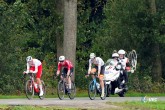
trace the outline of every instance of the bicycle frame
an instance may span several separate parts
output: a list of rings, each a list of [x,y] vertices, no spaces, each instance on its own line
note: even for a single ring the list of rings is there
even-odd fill
[[[38,93],[40,92],[38,88],[37,88],[35,84],[37,83],[34,81],[34,74],[33,73],[29,73],[30,79],[32,84],[34,88],[34,90],[37,94]]]

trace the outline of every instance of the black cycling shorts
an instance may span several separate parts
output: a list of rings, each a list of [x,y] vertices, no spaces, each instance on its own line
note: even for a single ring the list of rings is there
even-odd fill
[[[103,75],[105,70],[105,66],[104,65],[102,66],[101,67],[100,75],[101,73]],[[94,67],[98,72],[98,66],[94,66]]]
[[[62,74],[65,78],[67,76],[68,68],[63,68],[62,73]],[[73,67],[70,69],[70,73],[69,76],[72,76],[74,68]]]

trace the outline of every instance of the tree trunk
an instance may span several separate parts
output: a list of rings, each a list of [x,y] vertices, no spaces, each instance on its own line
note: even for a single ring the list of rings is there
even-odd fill
[[[155,82],[161,82],[162,74],[162,66],[160,53],[159,44],[158,42],[155,42],[153,46],[153,52],[152,50],[153,54],[153,62],[152,73],[152,77]],[[156,13],[156,7],[155,0],[150,0],[150,2],[151,14],[154,16]]]
[[[73,64],[75,69],[76,50],[76,44],[77,28],[77,0],[64,0],[64,43],[63,41],[64,54],[68,60],[69,59]],[[75,78],[75,74],[73,74],[72,78],[73,82]]]
[[[63,36],[59,33],[61,32],[57,32],[56,40],[57,52],[57,57],[56,55],[58,61],[59,56],[62,55],[63,55]],[[64,0],[58,0],[56,4],[56,10],[59,14],[59,15],[63,16],[64,12]]]

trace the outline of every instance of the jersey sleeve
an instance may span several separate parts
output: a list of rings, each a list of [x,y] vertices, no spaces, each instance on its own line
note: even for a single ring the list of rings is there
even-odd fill
[[[92,64],[91,59],[89,61],[88,73],[90,73]]]

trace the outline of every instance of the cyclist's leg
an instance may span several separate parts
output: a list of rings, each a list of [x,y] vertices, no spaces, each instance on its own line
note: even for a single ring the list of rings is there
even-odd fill
[[[40,89],[40,93],[39,96],[42,96],[43,95],[43,91],[42,87],[41,78],[40,80],[42,73],[42,65],[38,66],[38,72],[36,74],[36,79]]]
[[[69,90],[71,90],[71,77],[73,73],[74,69],[75,68],[71,68],[70,71],[69,77],[68,78],[68,82]]]
[[[90,74],[95,74],[97,70],[97,69],[96,65],[95,67],[91,69]],[[92,79],[93,78],[96,76],[92,75]]]
[[[62,73],[63,73],[64,80],[65,80],[67,84],[67,88],[69,94],[70,93],[71,85],[71,81],[70,76],[67,76],[68,69],[66,68],[64,68]]]
[[[102,91],[101,96],[102,97],[104,97],[104,83],[103,79],[105,67],[104,68],[104,64],[101,68],[101,72],[99,78],[100,83]]]

